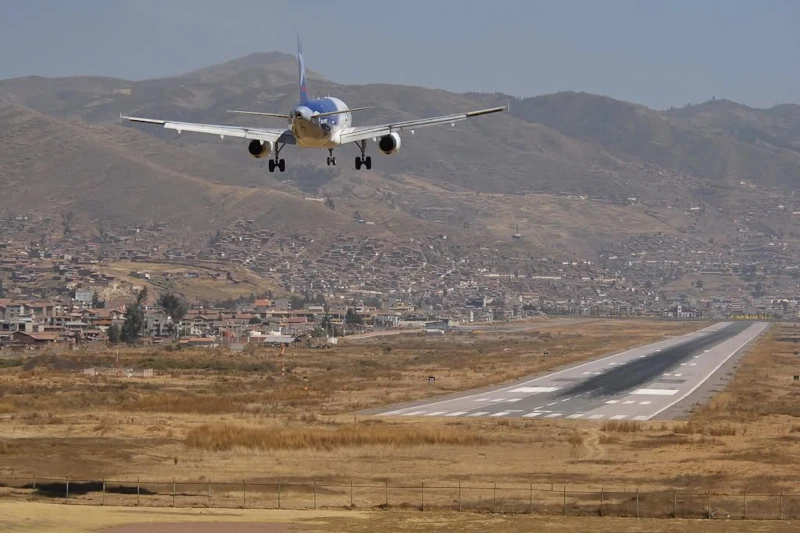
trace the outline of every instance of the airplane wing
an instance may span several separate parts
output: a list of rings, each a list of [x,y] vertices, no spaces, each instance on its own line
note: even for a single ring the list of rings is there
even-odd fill
[[[464,113],[398,122],[389,124],[349,128],[341,133],[341,144],[385,136],[391,133],[406,130],[413,130],[419,128],[450,123],[450,124],[478,116],[494,113],[506,110],[508,106],[501,106]]]
[[[288,144],[295,144],[295,138],[291,131],[285,128],[252,128],[237,126],[218,125],[181,122],[176,122],[146,118],[123,116],[121,114],[120,118],[133,122],[162,125],[166,129],[177,130],[179,134],[184,131],[210,134],[222,137],[228,136],[265,141],[278,142]]]

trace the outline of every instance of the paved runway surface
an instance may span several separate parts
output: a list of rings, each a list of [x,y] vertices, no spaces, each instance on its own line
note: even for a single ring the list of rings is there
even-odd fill
[[[381,416],[564,418],[600,420],[649,420],[685,398],[716,372],[724,363],[765,329],[768,323],[733,322],[716,324],[693,333],[633,349],[503,388],[479,393],[469,393],[446,400],[421,402],[414,406],[376,413]]]

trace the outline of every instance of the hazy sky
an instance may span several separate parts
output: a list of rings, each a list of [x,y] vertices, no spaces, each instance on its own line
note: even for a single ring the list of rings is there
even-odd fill
[[[579,90],[603,94],[660,108],[704,101],[714,96],[762,107],[785,102],[800,103],[800,0],[394,0],[228,0],[0,0],[0,79],[27,75],[64,76],[93,74],[139,79],[175,74],[253,53],[276,50],[294,53],[296,31],[301,33],[307,66],[340,83],[402,83],[460,91],[501,91],[524,97],[561,90]]]

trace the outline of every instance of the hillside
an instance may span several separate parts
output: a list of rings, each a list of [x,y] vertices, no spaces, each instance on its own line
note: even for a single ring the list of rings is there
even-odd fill
[[[548,126],[571,138],[592,143],[623,159],[650,163],[680,172],[727,182],[746,180],[763,186],[794,190],[800,183],[800,152],[795,150],[800,144],[800,122],[787,118],[788,112],[755,110],[732,103],[714,102],[678,111],[658,112],[642,106],[586,93],[563,92],[515,101],[511,111],[513,115],[529,122]],[[762,122],[766,127],[755,127]],[[742,108],[750,111],[742,114]]]
[[[203,243],[218,230],[246,217],[277,232],[327,238],[342,234],[358,234],[394,243],[425,235],[445,234],[463,244],[506,243],[517,224],[526,239],[513,245],[520,251],[586,257],[636,234],[682,234],[699,242],[726,242],[736,229],[737,212],[778,199],[800,186],[800,157],[793,147],[800,142],[798,105],[755,110],[723,101],[665,112],[586,93],[563,93],[513,100],[511,112],[404,136],[402,152],[388,158],[376,153],[373,172],[355,172],[351,163],[355,147],[341,147],[338,167],[324,166],[325,152],[286,147],[287,173],[270,174],[247,153],[244,141],[192,134],[181,135],[155,127],[119,125],[119,113],[193,121],[239,124],[275,124],[271,119],[230,115],[227,108],[284,112],[296,103],[296,67],[293,56],[268,52],[166,78],[136,82],[107,78],[24,78],[0,81],[0,174],[7,193],[0,196],[0,210],[72,213],[79,227],[90,233],[107,224],[119,227],[156,222],[167,222],[173,242]],[[357,123],[366,124],[456,112],[508,101],[502,94],[461,94],[401,85],[344,86],[310,73],[312,94],[336,94],[353,106],[375,106],[356,115]],[[702,224],[686,215],[690,207],[705,206]],[[305,195],[331,198],[336,209],[304,199]],[[791,222],[779,220],[765,230],[791,229]],[[752,140],[742,133],[745,126],[764,132]],[[756,190],[740,186],[742,180],[757,185]],[[356,213],[373,224],[358,223]]]
[[[344,217],[319,205],[310,206],[296,195],[263,186],[264,177],[254,172],[247,172],[218,160],[162,143],[136,131],[116,126],[91,126],[61,121],[14,104],[0,103],[0,158],[4,192],[0,197],[0,208],[4,213],[43,212],[55,214],[70,212],[75,214],[76,226],[90,232],[98,221],[117,227],[158,222],[169,224],[187,236],[198,238],[215,226],[228,224],[245,213],[256,213],[277,227],[304,227],[304,218],[291,219],[291,215],[299,211],[313,211],[314,223],[335,224]]]

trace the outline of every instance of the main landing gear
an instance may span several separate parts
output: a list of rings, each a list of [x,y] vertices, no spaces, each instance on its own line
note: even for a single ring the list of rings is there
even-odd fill
[[[274,158],[269,160],[269,171],[273,173],[277,167],[281,173],[285,171],[285,160],[279,157],[281,151],[284,146],[284,143],[276,143]]]
[[[329,147],[329,155],[327,158],[327,165],[329,166],[333,165],[334,167],[336,164],[336,159],[334,155],[333,154],[333,149]]]
[[[362,140],[356,142],[361,152],[361,155],[355,158],[355,169],[360,170],[364,166],[367,170],[371,170],[371,157],[365,156],[366,146],[366,140]]]

